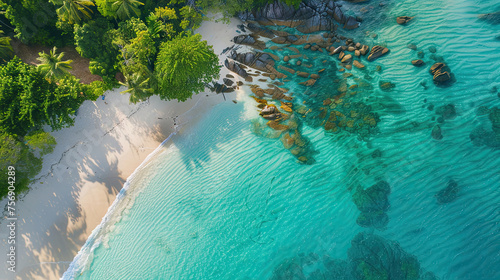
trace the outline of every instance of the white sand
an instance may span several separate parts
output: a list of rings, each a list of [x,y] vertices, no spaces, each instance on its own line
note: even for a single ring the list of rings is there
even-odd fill
[[[17,273],[7,272],[8,232],[4,218],[0,226],[0,279],[59,279],[65,271],[88,237],[104,216],[128,177],[155,148],[173,132],[174,117],[179,116],[177,123],[186,123],[182,114],[190,109],[196,104],[196,115],[206,112],[216,104],[224,101],[223,96],[210,93],[202,93],[183,103],[162,101],[156,97],[140,104],[129,105],[128,96],[119,94],[122,89],[106,92],[105,100],[99,99],[95,102],[86,101],[79,110],[74,126],[52,133],[58,143],[53,153],[44,157],[43,169],[31,189],[16,205],[18,217],[17,234]],[[240,22],[235,19],[228,25],[222,23],[206,22],[197,30],[209,44],[214,46],[215,54],[220,54],[224,48],[233,45],[230,41],[236,34],[236,26]],[[235,98],[235,93],[225,95],[228,103]],[[221,81],[227,72],[224,68],[221,72]],[[192,125],[195,120],[191,117],[189,123],[184,125]],[[5,206],[7,200],[2,200],[1,207]],[[220,56],[221,65],[225,56]]]

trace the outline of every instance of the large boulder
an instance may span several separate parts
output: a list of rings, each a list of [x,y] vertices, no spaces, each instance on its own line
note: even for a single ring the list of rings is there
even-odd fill
[[[293,7],[286,4],[281,1],[267,4],[257,10],[241,13],[238,16],[244,21],[255,21],[263,25],[278,25],[292,27],[303,33],[310,33],[320,31],[330,31],[335,29],[335,25],[334,20],[348,29],[353,29],[359,27],[359,22],[353,17],[346,17],[333,0],[311,0],[301,2],[298,8]]]
[[[275,62],[271,55],[266,53],[256,52],[238,53],[233,50],[228,57],[243,64],[248,66],[265,72],[269,72],[269,67],[274,67]]]
[[[248,45],[254,47],[254,48],[262,50],[266,48],[266,44],[262,41],[258,40],[254,37],[256,35],[240,35],[233,38],[233,42],[237,44],[244,45]]]
[[[232,60],[230,60],[226,59],[224,63],[226,68],[231,71],[235,73],[244,78],[246,78],[249,76],[247,72],[242,68],[240,64]]]
[[[450,69],[445,63],[439,62],[431,66],[430,71],[430,72],[433,76],[433,80],[436,85],[444,85],[448,84],[453,81],[453,78]]]
[[[388,48],[377,45],[372,48],[368,57],[367,58],[368,61],[373,61],[378,58],[388,53],[389,51],[389,49]]]

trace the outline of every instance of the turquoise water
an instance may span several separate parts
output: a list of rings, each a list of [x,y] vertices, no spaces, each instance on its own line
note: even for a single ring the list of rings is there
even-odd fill
[[[478,114],[478,107],[500,107],[500,99],[492,87],[500,85],[500,42],[493,38],[500,33],[500,28],[477,20],[477,14],[498,10],[497,1],[439,0],[404,1],[367,13],[362,28],[348,35],[369,44],[384,44],[392,50],[389,55],[367,65],[367,72],[351,71],[358,77],[369,75],[374,89],[358,93],[355,100],[371,105],[380,118],[376,131],[364,139],[355,133],[328,133],[313,121],[305,121],[301,131],[315,152],[312,165],[300,164],[278,139],[270,139],[255,135],[255,122],[260,121],[253,98],[245,97],[237,104],[230,102],[219,104],[199,123],[182,134],[173,136],[169,149],[160,148],[147,164],[141,168],[122,192],[106,222],[91,237],[64,278],[89,279],[269,279],[282,262],[294,258],[291,276],[276,279],[313,279],[315,270],[325,271],[326,258],[347,260],[352,239],[360,232],[368,232],[399,243],[402,249],[417,258],[423,270],[432,272],[441,279],[500,279],[500,149],[472,144],[469,135],[477,127],[492,130],[487,114]],[[381,180],[388,182],[390,189],[387,226],[377,229],[360,227],[356,221],[360,212],[351,198],[358,186],[369,187]],[[434,55],[442,57],[457,79],[451,87],[439,88],[433,85],[428,69],[434,62],[428,49],[431,45],[438,50]],[[431,130],[438,123],[436,112],[427,108],[432,103],[436,108],[448,104],[455,104],[457,116],[440,124],[443,136],[440,142],[431,138]],[[297,99],[311,100],[336,86],[325,78],[335,76],[334,67],[329,67],[318,84],[305,95],[297,94]],[[457,199],[440,205],[435,196],[452,178],[460,187]],[[408,26],[396,26],[394,17],[399,15],[417,16]],[[416,68],[409,63],[424,49],[426,67]],[[392,81],[397,87],[387,92],[378,89],[379,81]],[[305,90],[293,81],[285,85],[299,94]],[[371,15],[385,12],[388,20],[376,22]],[[365,35],[365,30],[377,33],[377,39]],[[409,43],[417,44],[417,52],[406,47]],[[382,65],[382,72],[372,71],[376,65]],[[299,266],[306,278],[298,275]],[[353,9],[359,9],[368,5],[356,5]],[[325,56],[315,60],[335,59]],[[323,67],[318,63],[314,69]]]

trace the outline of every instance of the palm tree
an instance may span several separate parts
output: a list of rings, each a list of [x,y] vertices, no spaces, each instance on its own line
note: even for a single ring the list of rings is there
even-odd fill
[[[57,55],[56,52],[57,48],[55,46],[47,55],[45,52],[39,53],[37,60],[41,62],[41,64],[36,65],[41,71],[45,73],[47,78],[51,80],[52,79],[58,79],[62,78],[67,75],[69,75],[69,70],[73,68],[69,65],[71,64],[72,60],[63,61],[64,51]]]
[[[138,7],[141,5],[145,5],[141,2],[136,0],[111,0],[112,4],[112,8],[114,9],[115,17],[117,17],[122,20],[125,20],[135,15],[135,16],[139,17],[140,15],[140,11]]]
[[[57,11],[60,18],[64,21],[66,21],[71,24],[79,23],[82,19],[92,19],[92,11],[89,6],[94,6],[93,0],[63,0],[62,5]]]
[[[126,93],[130,93],[130,102],[135,103],[146,100],[148,98],[153,94],[153,90],[149,86],[149,78],[145,79],[143,76],[137,73],[135,73],[130,76],[127,76],[125,83],[120,82],[120,84],[127,87],[127,90],[121,92],[122,94]]]
[[[1,38],[0,36],[0,61],[6,61],[13,57],[14,53],[13,49],[10,43],[11,40],[12,39],[6,36],[2,36]],[[0,30],[0,35],[3,35],[4,31]]]

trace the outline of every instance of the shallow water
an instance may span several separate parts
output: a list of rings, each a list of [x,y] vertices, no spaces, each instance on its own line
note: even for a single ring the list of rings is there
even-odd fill
[[[367,13],[362,28],[348,35],[369,44],[384,44],[391,50],[390,54],[367,65],[367,72],[352,71],[358,78],[368,74],[374,89],[358,93],[353,99],[372,106],[380,118],[376,131],[362,139],[355,133],[328,133],[312,120],[303,120],[302,133],[316,152],[313,165],[302,165],[278,140],[256,136],[252,131],[254,121],[259,120],[253,99],[243,96],[238,104],[221,103],[197,125],[181,135],[173,136],[171,148],[161,150],[132,180],[118,203],[121,210],[109,215],[108,224],[113,225],[93,234],[64,277],[80,279],[267,279],[284,259],[299,257],[306,277],[317,269],[324,270],[322,256],[346,260],[351,241],[357,233],[366,231],[399,243],[404,250],[417,258],[422,269],[432,272],[441,279],[500,279],[500,149],[472,145],[469,135],[477,126],[492,131],[488,115],[477,115],[478,107],[500,107],[500,99],[491,88],[500,86],[500,41],[495,40],[500,28],[478,20],[477,14],[491,12],[498,8],[497,1],[443,0],[399,1],[375,11],[384,21],[377,22]],[[390,184],[388,223],[383,231],[364,228],[355,223],[360,212],[351,197],[357,186],[368,187],[384,179]],[[319,83],[308,91],[294,81],[284,85],[296,93],[296,102],[318,99],[338,87],[329,81],[340,75],[329,65]],[[457,79],[451,87],[439,88],[433,85],[428,69],[434,62],[428,49],[431,45],[438,50],[434,55],[442,57]],[[432,103],[436,108],[449,104],[455,104],[457,116],[440,124],[444,138],[438,141],[431,138],[431,130],[437,123],[437,113],[426,108]],[[439,204],[435,196],[451,179],[459,185],[458,197],[452,202]],[[418,69],[409,63],[424,49],[426,66]],[[400,15],[417,16],[408,26],[395,25],[395,17]],[[378,81],[391,81],[397,85],[392,91],[380,91]],[[324,55],[314,60],[316,70],[324,67],[320,61],[334,58]],[[365,30],[378,34],[376,39],[365,35]],[[406,47],[409,43],[417,44],[417,52]],[[382,65],[382,72],[374,72],[375,65]],[[354,5],[357,10],[368,5]],[[302,261],[310,255],[313,261]],[[420,84],[424,80],[427,90]]]

